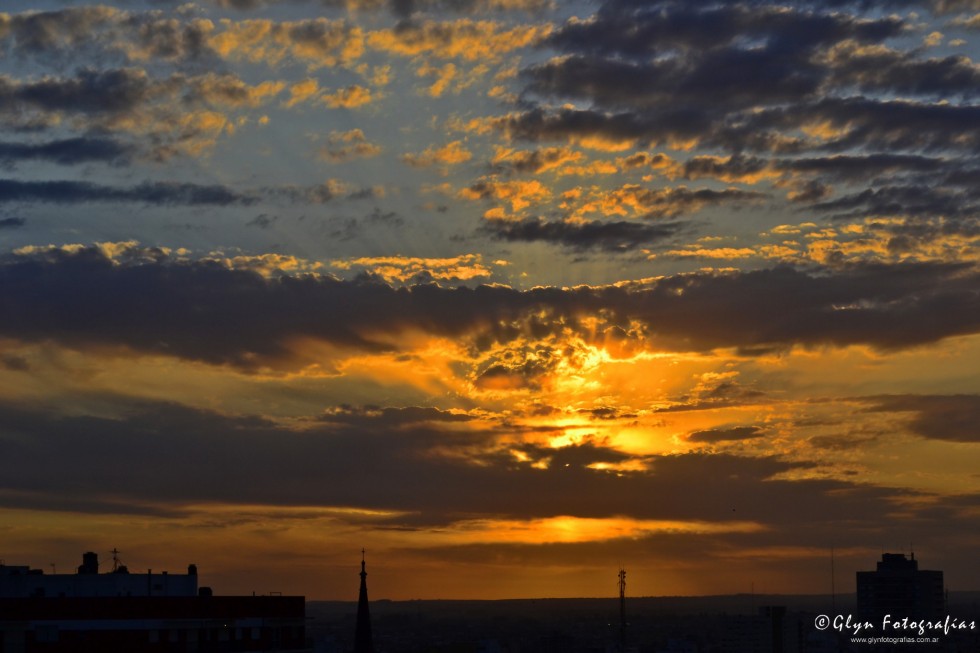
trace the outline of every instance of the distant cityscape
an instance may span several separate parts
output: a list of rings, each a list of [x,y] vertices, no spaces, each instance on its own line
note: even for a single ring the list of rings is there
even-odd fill
[[[112,551],[112,570],[100,573],[98,553],[86,552],[74,574],[49,574],[30,566],[0,564],[0,653],[68,652],[187,653],[270,651],[285,653],[824,653],[859,651],[930,651],[962,653],[980,651],[980,635],[976,628],[980,592],[947,593],[942,571],[920,569],[914,554],[884,553],[874,570],[856,572],[856,594],[787,596],[750,594],[700,597],[628,597],[625,568],[618,571],[619,597],[485,601],[368,601],[367,560],[362,550],[358,601],[307,601],[301,596],[216,596],[209,586],[199,585],[197,566],[189,564],[185,573],[131,572]]]

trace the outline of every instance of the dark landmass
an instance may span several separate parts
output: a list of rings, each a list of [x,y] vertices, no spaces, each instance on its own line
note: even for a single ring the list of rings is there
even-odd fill
[[[371,612],[376,653],[513,653],[517,652],[606,653],[621,650],[619,601],[615,598],[544,599],[371,601]],[[642,653],[763,653],[775,650],[773,640],[780,640],[783,653],[870,650],[870,644],[850,642],[853,631],[815,628],[816,616],[855,615],[855,595],[786,595],[740,594],[719,596],[627,598],[626,650]],[[352,649],[356,602],[312,601],[307,603],[308,631],[320,653],[346,653]],[[938,644],[895,644],[905,653],[926,650],[936,652],[980,651],[980,638],[976,629],[965,633],[940,634]],[[953,618],[980,623],[980,592],[948,592],[948,610]],[[859,635],[890,635],[879,628]],[[883,643],[872,646],[878,652],[893,650]]]

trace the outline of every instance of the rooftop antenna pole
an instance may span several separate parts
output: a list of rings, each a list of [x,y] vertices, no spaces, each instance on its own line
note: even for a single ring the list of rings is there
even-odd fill
[[[112,570],[114,573],[118,571],[119,565],[119,560],[118,555],[120,552],[115,548],[110,552],[113,554],[113,566]]]
[[[620,650],[625,652],[626,644],[626,613],[625,602],[626,580],[626,571],[621,566],[618,576],[620,611]]]

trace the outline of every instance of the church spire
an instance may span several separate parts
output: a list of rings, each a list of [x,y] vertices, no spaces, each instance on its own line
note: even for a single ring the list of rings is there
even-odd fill
[[[365,570],[365,552],[362,548],[362,556],[360,578],[361,580],[360,585],[356,623],[354,653],[374,653],[372,637],[366,580],[367,574]]]

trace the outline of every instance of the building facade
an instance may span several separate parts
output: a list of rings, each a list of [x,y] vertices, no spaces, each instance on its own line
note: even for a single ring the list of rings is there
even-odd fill
[[[129,653],[234,653],[250,651],[309,652],[306,638],[305,598],[301,596],[213,596],[209,588],[198,588],[196,567],[190,566],[187,574],[131,574],[119,567],[108,573],[99,574],[96,555],[87,552],[77,574],[49,574],[22,566],[0,566],[0,653],[104,653],[117,650]]]
[[[910,558],[898,553],[884,553],[875,571],[856,571],[857,593],[857,609],[859,618],[878,623],[887,615],[891,615],[892,619],[900,619],[906,617],[918,619],[940,619],[946,614],[943,571],[920,570],[913,552]]]

